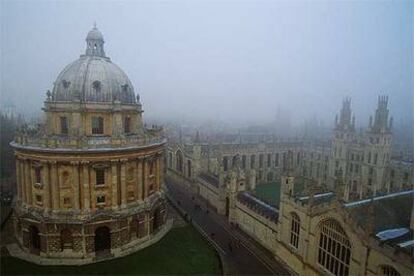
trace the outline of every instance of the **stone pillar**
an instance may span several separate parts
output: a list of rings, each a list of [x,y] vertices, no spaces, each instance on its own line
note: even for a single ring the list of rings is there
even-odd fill
[[[22,197],[21,192],[22,188],[21,186],[22,178],[20,168],[20,163],[19,159],[16,158],[15,160],[16,166],[16,187],[17,201],[21,201]]]
[[[75,210],[79,210],[80,205],[79,202],[80,201],[79,196],[79,162],[77,161],[72,161],[71,163],[72,167],[73,173],[72,172],[73,178],[72,184],[73,190],[73,207]]]
[[[121,169],[120,174],[121,192],[121,206],[122,208],[126,207],[127,200],[127,196],[126,173],[126,163],[127,159],[121,159]]]
[[[26,201],[27,205],[32,205],[32,171],[31,164],[30,160],[27,160],[23,163],[25,163],[25,177],[26,195]]]
[[[148,159],[146,158],[144,159],[143,160],[143,178],[142,176],[143,181],[142,185],[143,191],[143,199],[146,199],[148,195],[148,186],[147,188],[148,182]]]
[[[52,206],[53,210],[55,210],[59,209],[60,205],[59,191],[58,175],[57,168],[57,162],[55,161],[51,161],[50,164],[51,164],[50,175],[51,196],[52,202]]]
[[[155,191],[159,191],[160,189],[160,180],[162,172],[161,171],[160,161],[161,159],[161,155],[159,155],[158,157],[157,155],[156,164],[156,184]]]
[[[20,183],[21,191],[21,195],[22,203],[26,204],[27,203],[26,188],[26,178],[25,163],[26,161],[22,159],[23,160],[20,160],[19,164],[21,179],[21,185]]]
[[[50,196],[49,177],[49,167],[47,162],[43,162],[42,160],[42,175],[44,202],[44,207],[47,212],[49,210],[51,206],[50,201]]]
[[[112,208],[117,210],[118,206],[118,170],[117,168],[118,160],[116,159],[112,160],[111,161],[111,176],[112,194]]]
[[[159,171],[160,175],[160,185],[159,189],[162,189],[165,184],[165,158],[164,154],[166,153],[162,153],[160,157],[160,167]],[[194,179],[195,179],[198,173],[198,170],[194,170],[193,173]]]
[[[142,189],[143,183],[143,179],[142,175],[143,175],[142,169],[143,160],[142,158],[138,158],[137,161],[137,184],[136,182],[137,188],[137,199],[143,200],[143,187]]]
[[[90,205],[90,190],[89,165],[89,161],[83,161],[81,162],[82,166],[82,172],[83,192],[83,207],[85,211],[89,211],[91,206]],[[83,227],[82,230],[83,232]]]

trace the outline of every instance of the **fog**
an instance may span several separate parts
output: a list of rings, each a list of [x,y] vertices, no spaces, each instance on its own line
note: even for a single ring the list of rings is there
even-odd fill
[[[1,102],[13,102],[18,111],[28,113],[40,110],[47,90],[53,88],[53,82],[64,67],[85,52],[85,36],[95,22],[105,38],[105,49],[107,56],[124,70],[134,84],[135,92],[140,94],[146,118],[184,118],[242,122],[266,122],[274,120],[282,113],[295,123],[314,118],[331,123],[339,110],[343,96],[352,97],[357,124],[366,125],[375,108],[378,94],[389,95],[390,114],[397,120],[411,118],[413,114],[414,74],[413,47],[414,1],[327,2],[229,1],[119,1],[1,1]]]

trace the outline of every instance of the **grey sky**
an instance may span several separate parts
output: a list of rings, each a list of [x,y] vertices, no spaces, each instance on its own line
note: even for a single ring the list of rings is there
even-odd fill
[[[211,118],[249,120],[272,120],[279,109],[289,110],[295,120],[316,116],[332,121],[345,95],[351,96],[358,123],[367,124],[369,115],[374,112],[378,93],[389,94],[391,113],[397,118],[413,117],[414,72],[413,49],[414,1],[323,2],[233,1],[121,1],[1,1],[1,101],[11,99],[20,110],[31,111],[40,110],[47,89],[52,89],[55,78],[64,67],[84,52],[86,35],[95,21],[105,37],[105,49],[108,56],[128,74],[142,100],[146,116]]]

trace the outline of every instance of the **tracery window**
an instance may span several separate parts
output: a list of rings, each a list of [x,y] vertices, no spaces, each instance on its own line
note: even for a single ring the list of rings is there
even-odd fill
[[[349,268],[351,253],[351,245],[347,236],[345,232],[340,225],[336,220],[331,219],[322,223],[320,227],[319,247],[318,254],[318,263],[328,271],[334,275],[349,275]]]
[[[291,228],[290,243],[294,248],[298,248],[299,243],[300,227],[300,219],[298,215],[296,213],[292,213],[291,218]]]
[[[388,265],[385,265],[380,267],[380,275],[387,276],[400,276],[401,274],[397,271],[393,267]]]
[[[182,173],[183,173],[183,156],[181,152],[182,151],[177,151],[176,154],[176,170]]]

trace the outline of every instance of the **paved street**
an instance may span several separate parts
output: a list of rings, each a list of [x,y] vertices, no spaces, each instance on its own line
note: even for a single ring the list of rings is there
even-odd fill
[[[185,190],[179,186],[169,182],[167,185],[171,201],[184,211],[196,227],[205,235],[209,237],[213,244],[222,256],[224,262],[223,266],[226,273],[230,275],[289,275],[289,271],[287,270],[272,257],[271,254],[247,236],[230,226],[225,217],[219,215],[206,207],[206,203],[202,201],[187,190]]]

